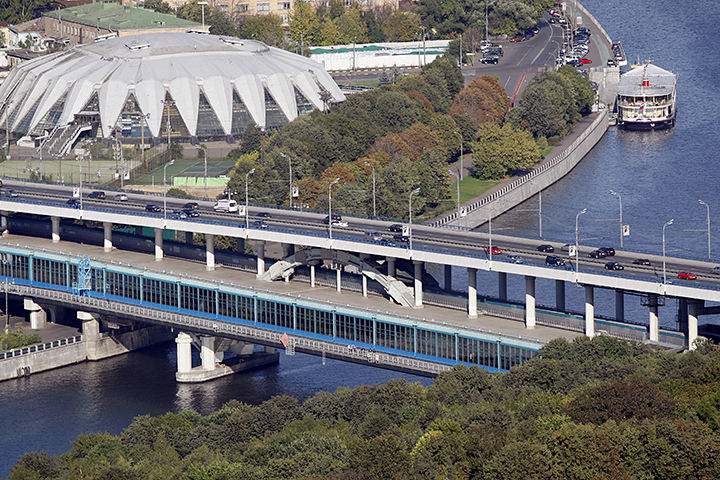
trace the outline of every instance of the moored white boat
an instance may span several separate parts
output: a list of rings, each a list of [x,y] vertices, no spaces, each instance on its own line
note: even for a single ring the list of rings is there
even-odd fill
[[[621,76],[617,96],[617,125],[632,129],[654,129],[670,127],[674,125],[676,113],[676,74],[653,65],[648,62],[644,65],[637,67]]]

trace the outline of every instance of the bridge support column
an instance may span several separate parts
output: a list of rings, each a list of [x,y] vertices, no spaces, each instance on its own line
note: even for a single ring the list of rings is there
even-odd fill
[[[585,335],[591,338],[595,336],[594,319],[594,287],[591,285],[585,285]]]
[[[52,243],[59,243],[61,239],[60,236],[60,218],[58,217],[51,217],[52,233]]]
[[[177,373],[189,373],[192,369],[192,337],[188,334],[184,332],[179,332],[176,338],[177,352]]]
[[[615,290],[615,320],[620,322],[624,321],[624,290]]]
[[[135,235],[140,236],[142,236],[144,232],[144,227],[140,226],[135,226]]]
[[[35,330],[38,329],[45,328],[47,324],[47,315],[45,311],[41,306],[34,302],[33,298],[24,298],[24,309],[30,311],[30,319],[31,329]]]
[[[698,336],[698,301],[688,301],[688,310],[686,338],[687,344],[686,346],[688,350],[692,350],[696,349],[695,342]]]
[[[396,273],[396,270],[395,265],[396,259],[393,257],[386,257],[387,265],[387,275],[391,277],[395,277]]]
[[[311,288],[314,288],[315,286],[315,271],[316,267],[315,265],[311,265],[310,268],[310,280]]]
[[[500,301],[507,301],[507,273],[503,272],[498,272],[498,295]]]
[[[185,232],[185,243],[189,245],[193,245],[194,243],[194,233],[192,232]]]
[[[85,343],[86,355],[89,360],[97,360],[102,357],[98,350],[101,339],[100,328],[100,323],[96,315],[89,312],[77,311],[77,317],[82,323],[82,333],[83,343]]]
[[[452,266],[450,265],[444,265],[444,290],[448,292],[452,291]]]
[[[475,268],[467,267],[468,279],[468,318],[477,318],[477,269]]]
[[[224,350],[220,351],[216,351],[216,337],[204,335],[200,337],[201,343],[200,354],[202,366],[202,370],[211,371],[215,370],[217,364],[221,363],[224,356]],[[227,344],[223,346],[227,349]]]
[[[336,289],[337,293],[341,293],[341,289],[342,271],[342,265],[338,265],[336,271]]]
[[[362,278],[362,293],[363,297],[367,297],[368,295],[368,285],[367,278],[363,273]]]
[[[3,230],[8,228],[8,217],[10,212],[6,211],[0,211],[0,226]]]
[[[260,276],[265,273],[265,241],[257,240],[256,243],[257,268],[257,275]]]
[[[414,269],[414,291],[415,303],[414,308],[423,308],[423,300],[422,296],[423,294],[422,290],[423,286],[422,281],[422,272],[423,262],[419,261],[413,261]]]
[[[103,249],[105,253],[113,251],[112,234],[112,230],[113,224],[110,222],[103,222],[104,238]]]
[[[563,312],[566,310],[565,293],[565,281],[561,280],[555,280],[556,310]]]
[[[649,294],[648,298],[649,314],[649,340],[652,342],[659,342],[659,327],[658,304],[658,298],[656,294]]]
[[[288,244],[284,243],[282,244],[283,254],[283,258],[286,258],[295,254],[295,245],[293,244]]]
[[[215,264],[214,241],[214,235],[205,233],[206,245],[206,271],[215,271]]]
[[[155,238],[155,261],[162,261],[164,255],[163,244],[163,229],[159,228],[154,228]]]
[[[526,292],[525,315],[525,322],[526,328],[535,328],[536,324],[536,316],[535,277],[531,276],[525,276]]]

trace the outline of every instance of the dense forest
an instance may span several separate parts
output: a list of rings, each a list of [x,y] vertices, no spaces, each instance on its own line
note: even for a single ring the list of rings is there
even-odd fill
[[[504,373],[491,374],[482,369],[460,366],[439,376],[429,388],[397,379],[382,385],[340,388],[333,393],[321,392],[301,403],[295,398],[280,395],[255,407],[233,401],[205,418],[192,410],[155,417],[139,417],[119,436],[97,433],[79,436],[68,453],[55,458],[43,452],[27,453],[12,470],[9,480],[62,479],[177,479],[181,480],[298,479],[368,480],[373,479],[720,479],[720,347],[701,343],[696,350],[681,355],[655,350],[643,345],[601,336],[592,339],[580,337],[573,341],[554,340],[541,350],[541,355]]]

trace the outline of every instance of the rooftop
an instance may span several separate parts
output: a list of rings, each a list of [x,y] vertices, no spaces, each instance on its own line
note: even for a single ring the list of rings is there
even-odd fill
[[[152,10],[130,6],[121,5],[116,3],[107,3],[97,2],[64,9],[46,12],[44,16],[93,26],[97,25],[114,30],[121,30],[154,27],[162,24],[169,27],[183,26],[194,27],[199,25],[198,23],[179,18],[174,15],[158,13]]]

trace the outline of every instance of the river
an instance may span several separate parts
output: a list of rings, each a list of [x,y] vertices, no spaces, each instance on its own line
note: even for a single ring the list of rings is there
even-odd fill
[[[626,248],[661,253],[662,225],[672,218],[676,222],[665,230],[669,254],[707,259],[707,210],[697,202],[700,198],[710,205],[711,226],[720,225],[720,205],[713,182],[720,177],[720,147],[716,138],[717,114],[709,102],[720,89],[720,54],[714,34],[720,15],[714,0],[633,2],[621,0],[583,0],[583,5],[596,17],[614,41],[621,40],[629,59],[652,60],[654,64],[678,74],[678,115],[676,128],[655,132],[631,132],[611,128],[598,145],[569,175],[543,192],[543,237],[564,243],[574,239],[575,214],[585,207],[589,210],[580,220],[580,237],[590,243],[619,245],[619,201],[608,192],[612,189],[622,196],[624,222],[631,225],[631,236],[624,239]],[[231,399],[257,404],[275,395],[285,394],[304,399],[321,390],[333,391],[340,386],[382,383],[397,376],[430,385],[429,379],[299,354],[291,357],[281,354],[279,366],[196,385],[181,385],[174,383],[175,361],[174,343],[99,362],[85,363],[0,384],[2,399],[0,433],[0,476],[5,477],[23,453],[40,449],[56,455],[67,451],[78,434],[103,431],[118,435],[136,416],[178,412],[190,407],[205,415]],[[528,235],[538,235],[537,196],[493,221],[493,231]],[[630,320],[647,322],[647,309],[640,307],[637,297],[626,299],[626,314]],[[597,291],[597,310],[599,314],[614,315],[613,292]],[[480,293],[497,294],[497,278],[491,274],[479,278]],[[553,303],[553,284],[538,282],[539,303]],[[670,303],[659,312],[663,326],[674,326],[675,304]],[[568,290],[568,307],[581,312],[583,295]],[[509,294],[519,298],[525,285],[509,276]],[[718,237],[712,233],[713,248],[720,252]]]

